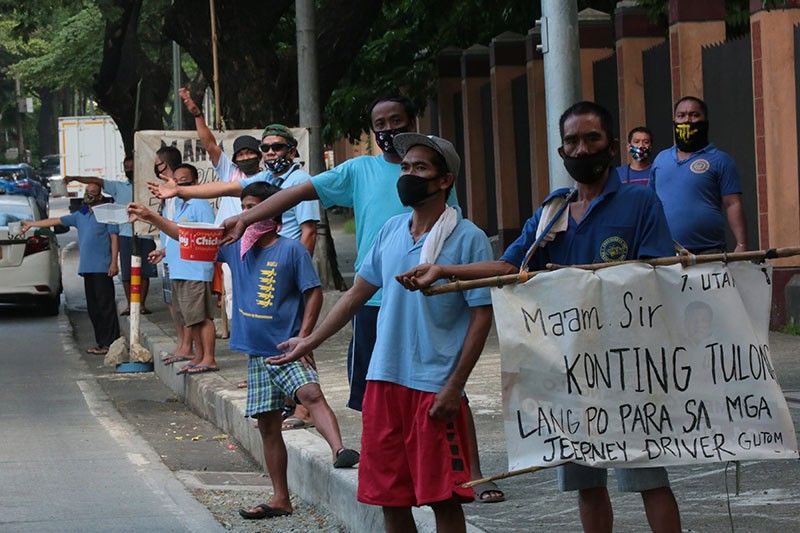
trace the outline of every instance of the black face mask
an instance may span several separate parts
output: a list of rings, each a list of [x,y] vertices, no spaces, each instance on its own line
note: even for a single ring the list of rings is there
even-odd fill
[[[402,128],[398,128],[379,131],[374,132],[376,143],[385,154],[397,154],[397,150],[394,146],[393,139],[397,134],[406,132],[408,128],[404,127]]]
[[[129,181],[132,181],[134,176],[134,171],[132,170],[125,170],[125,175]]]
[[[246,159],[235,161],[237,166],[245,175],[249,176],[255,174],[259,171],[259,157],[254,158]]]
[[[286,157],[284,155],[283,157],[279,157],[273,160],[267,160],[266,163],[267,168],[274,174],[278,175],[282,174],[288,170],[293,162]]]
[[[564,166],[572,178],[576,181],[583,184],[591,184],[600,180],[611,163],[612,156],[610,146],[596,153],[577,157],[563,156]]]
[[[438,189],[432,192],[428,193],[428,183],[437,178],[426,178],[409,174],[400,176],[397,182],[397,187],[399,198],[404,206],[412,207],[418,205],[427,198],[438,193]]]
[[[678,149],[684,152],[691,153],[698,151],[709,144],[708,138],[709,122],[706,120],[702,121],[689,123],[674,123],[674,136],[676,145]]]

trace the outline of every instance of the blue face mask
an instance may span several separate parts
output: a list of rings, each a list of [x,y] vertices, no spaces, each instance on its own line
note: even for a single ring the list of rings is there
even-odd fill
[[[636,161],[644,161],[650,159],[651,151],[650,147],[639,147],[631,145],[629,149],[629,152],[632,158]]]

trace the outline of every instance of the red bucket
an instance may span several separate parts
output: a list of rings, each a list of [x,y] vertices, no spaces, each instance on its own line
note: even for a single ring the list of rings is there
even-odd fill
[[[180,255],[181,259],[193,261],[202,261],[207,262],[216,260],[222,237],[225,229],[212,224],[204,223],[183,223],[178,225],[179,229],[179,235]]]

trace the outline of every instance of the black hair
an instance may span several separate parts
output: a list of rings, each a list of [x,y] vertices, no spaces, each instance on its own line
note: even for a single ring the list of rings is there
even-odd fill
[[[180,150],[174,146],[163,146],[156,151],[156,155],[174,172],[182,163],[182,156]]]
[[[416,119],[417,115],[417,106],[408,98],[401,95],[396,95],[392,96],[384,96],[377,98],[370,103],[366,110],[366,116],[371,121],[372,112],[377,105],[384,102],[391,102],[400,103],[403,107],[406,114],[410,122]]]
[[[611,113],[604,107],[594,102],[588,101],[581,101],[569,107],[561,116],[559,120],[559,125],[560,135],[563,141],[564,133],[564,125],[567,119],[573,116],[585,115],[590,114],[597,116],[600,120],[601,126],[606,133],[609,142],[612,142],[615,138],[613,130],[613,121]]]
[[[255,182],[246,186],[241,193],[240,198],[243,199],[247,196],[252,196],[257,198],[261,201],[263,201],[281,190],[277,187],[266,182]]]
[[[627,142],[630,143],[635,133],[644,133],[650,137],[651,143],[653,139],[653,135],[651,130],[644,126],[640,126],[634,128],[629,131],[627,138]]]
[[[257,198],[262,202],[281,190],[280,188],[266,182],[255,182],[245,186],[239,197],[243,200],[245,197],[250,196]],[[282,222],[282,215],[280,214],[272,218],[279,224]]]
[[[174,172],[180,169],[188,169],[192,177],[193,182],[199,182],[199,176],[197,168],[193,165],[189,164],[180,164],[172,171]]]
[[[673,108],[673,116],[676,111],[678,106],[685,101],[692,101],[698,104],[701,109],[706,120],[707,120],[709,116],[707,104],[701,99],[697,97],[689,95],[691,96],[685,96],[679,99],[675,104]]]

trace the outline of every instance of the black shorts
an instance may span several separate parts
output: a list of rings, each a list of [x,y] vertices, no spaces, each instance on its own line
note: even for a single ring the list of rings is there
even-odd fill
[[[355,315],[352,321],[353,333],[348,351],[348,375],[350,386],[350,394],[347,407],[361,412],[366,386],[366,376],[376,339],[377,320],[380,307],[363,305]]]
[[[129,282],[131,278],[132,237],[124,236],[119,236],[120,275],[122,282]],[[158,276],[156,265],[151,264],[146,260],[149,253],[155,250],[155,241],[151,239],[136,237],[138,244],[140,257],[142,258],[141,271],[142,277],[153,278]]]

